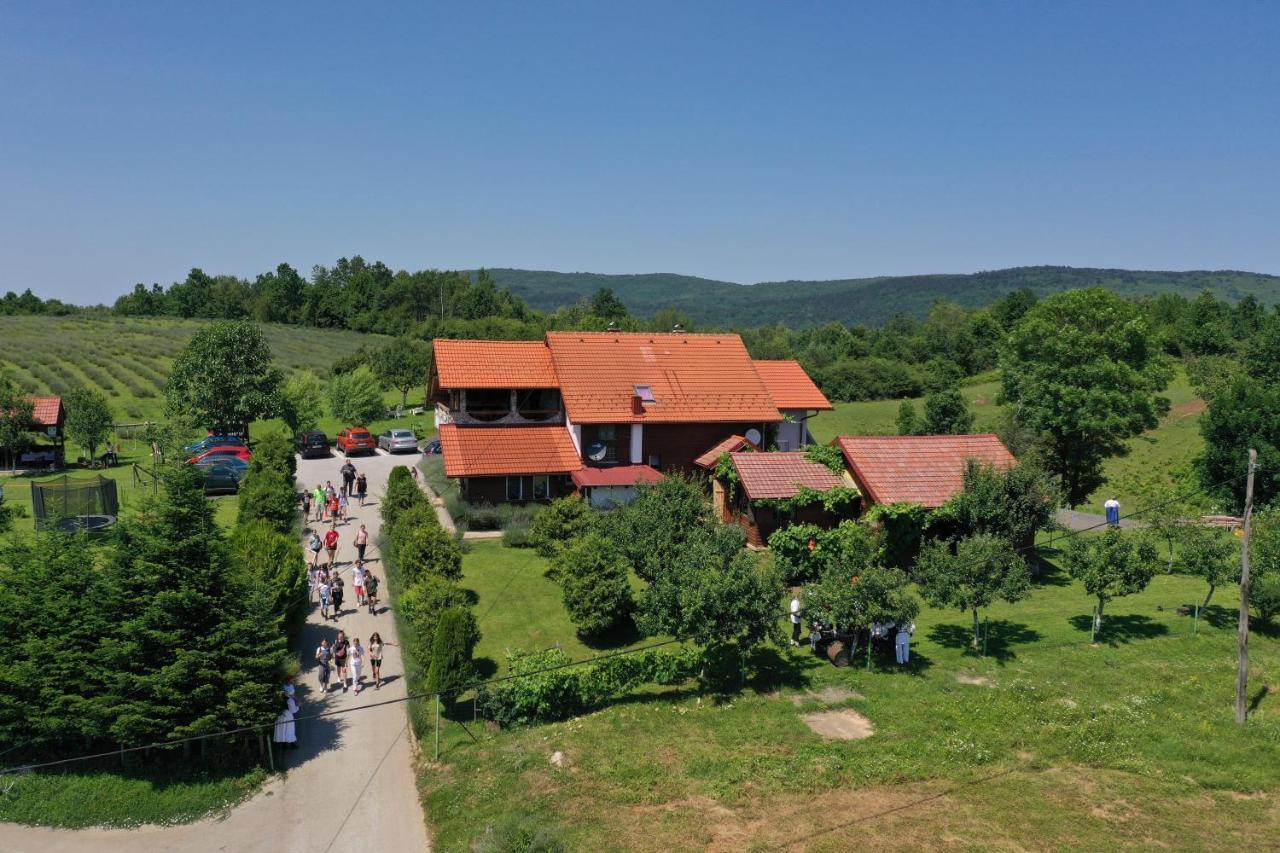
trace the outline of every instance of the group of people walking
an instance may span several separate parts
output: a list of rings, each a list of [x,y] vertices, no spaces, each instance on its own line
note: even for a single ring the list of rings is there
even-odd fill
[[[331,645],[327,638],[322,639],[314,654],[318,667],[319,684],[323,693],[329,693],[331,676],[336,673],[339,685],[344,693],[351,687],[358,696],[363,688],[363,670],[366,660],[371,669],[371,680],[375,689],[380,689],[383,680],[381,669],[386,646],[395,644],[384,641],[378,631],[372,633],[367,647],[362,644],[359,637],[350,638],[340,629],[335,640]]]
[[[335,524],[348,518],[351,499],[357,499],[361,507],[365,506],[368,493],[367,476],[362,472],[358,472],[348,460],[340,470],[342,487],[336,489],[331,481],[326,481],[324,486],[317,485],[313,491],[304,491],[301,497],[302,508],[304,519],[320,523],[329,522]]]

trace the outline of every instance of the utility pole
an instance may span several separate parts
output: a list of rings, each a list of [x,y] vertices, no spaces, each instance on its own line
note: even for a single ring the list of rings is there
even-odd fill
[[[1257,452],[1251,448],[1248,455],[1248,464],[1243,522],[1243,540],[1241,564],[1240,598],[1238,626],[1238,668],[1236,688],[1235,715],[1237,724],[1244,724],[1246,720],[1246,696],[1249,660],[1248,655],[1250,568],[1250,552],[1251,522]]]

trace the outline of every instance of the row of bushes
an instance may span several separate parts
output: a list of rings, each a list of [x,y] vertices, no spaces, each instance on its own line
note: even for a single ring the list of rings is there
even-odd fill
[[[439,455],[428,456],[422,465],[423,476],[428,486],[441,497],[458,530],[488,531],[503,530],[503,543],[511,547],[527,547],[530,526],[538,510],[537,506],[527,505],[501,504],[496,506],[489,504],[471,504],[463,498],[457,483],[445,476],[443,458]]]
[[[391,473],[380,507],[383,524],[382,550],[393,595],[397,602],[396,613],[410,693],[439,692],[447,698],[476,677],[471,655],[481,636],[468,594],[456,583],[460,579],[462,551],[453,537],[442,528],[428,498],[405,467],[397,466]],[[416,730],[422,735],[428,723],[422,707],[412,707],[411,714]]]
[[[512,675],[527,675],[477,690],[477,709],[481,715],[503,727],[565,719],[596,708],[642,684],[654,683],[662,685],[679,684],[697,676],[703,665],[703,656],[697,649],[650,650],[608,658],[589,665],[570,666],[570,657],[559,647],[540,651],[510,651],[507,656]]]

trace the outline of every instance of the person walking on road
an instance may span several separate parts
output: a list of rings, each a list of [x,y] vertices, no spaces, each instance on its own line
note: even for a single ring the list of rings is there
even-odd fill
[[[356,478],[356,490],[361,508],[365,505],[366,498],[368,489],[368,485],[366,476],[363,472],[359,472]]]
[[[345,493],[338,496],[338,516],[342,519],[344,524],[349,517],[349,498]]]
[[[379,583],[378,579],[371,571],[366,571],[364,584],[366,601],[370,615],[377,615],[377,604],[378,600],[377,596]]]
[[[317,566],[320,553],[323,547],[322,540],[317,532],[312,531],[308,544],[309,549],[311,550],[313,555],[312,562],[313,567]]]
[[[333,658],[338,678],[344,694],[347,690],[348,666],[349,659],[350,644],[344,632],[340,630],[333,645]]]
[[[314,521],[322,523],[327,497],[324,490],[318,483],[312,495],[315,512],[315,516]]]
[[[352,673],[352,684],[355,694],[358,695],[362,688],[362,669],[364,661],[365,649],[361,644],[360,639],[357,637],[352,640],[349,652],[349,656]]]
[[[327,638],[323,638],[315,653],[315,659],[319,666],[319,682],[322,692],[328,693],[328,686],[330,678],[330,671],[332,660],[332,651]]]
[[[365,559],[365,553],[368,542],[369,536],[366,526],[362,523],[354,537],[354,542],[357,552],[357,561],[362,563]]]
[[[319,592],[321,618],[327,621],[329,617],[329,610],[331,603],[332,586],[327,571],[321,570],[323,572],[318,590]]]
[[[311,508],[312,504],[312,493],[309,491],[304,489],[301,495],[302,514],[304,522],[310,519]]]
[[[355,590],[357,608],[365,602],[365,588],[364,586],[366,573],[362,561],[357,558],[352,573],[354,592]]]
[[[394,644],[386,643],[382,640],[379,632],[374,631],[371,636],[368,651],[369,660],[371,667],[371,675],[374,682],[375,690],[380,689],[381,681],[381,668],[385,646]]]
[[[299,707],[295,699],[295,687],[291,684],[286,684],[283,689],[284,697],[284,708],[276,719],[273,739],[275,743],[280,745],[282,749],[297,749],[297,741],[295,715],[299,712]]]
[[[339,496],[335,494],[328,498],[328,510],[330,521],[335,524],[339,521],[341,508]]]
[[[328,555],[328,563],[331,568],[336,564],[336,554],[339,542],[339,535],[337,529],[336,522],[333,522],[325,534],[324,541],[324,546]]]
[[[335,571],[332,578],[330,595],[335,619],[339,618],[342,613],[342,607],[344,596],[344,583],[340,573]]]
[[[342,482],[342,494],[348,496],[351,494],[354,484],[356,478],[357,472],[353,464],[348,459],[340,470]]]

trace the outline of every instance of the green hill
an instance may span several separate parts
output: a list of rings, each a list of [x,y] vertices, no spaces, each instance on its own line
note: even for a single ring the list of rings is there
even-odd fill
[[[1207,288],[1225,299],[1238,300],[1250,294],[1266,305],[1280,303],[1280,276],[1234,271],[1198,271],[1176,272],[1037,266],[964,274],[949,274],[814,281],[765,282],[749,285],[664,273],[627,275],[499,269],[488,270],[499,285],[508,287],[537,310],[550,311],[575,302],[606,286],[621,298],[633,314],[646,316],[668,306],[684,312],[699,324],[744,327],[778,323],[797,328],[835,320],[850,324],[881,325],[899,312],[923,317],[939,297],[968,306],[982,306],[1025,286],[1041,296],[1071,288],[1103,286],[1129,297],[1170,293],[1192,296]]]

